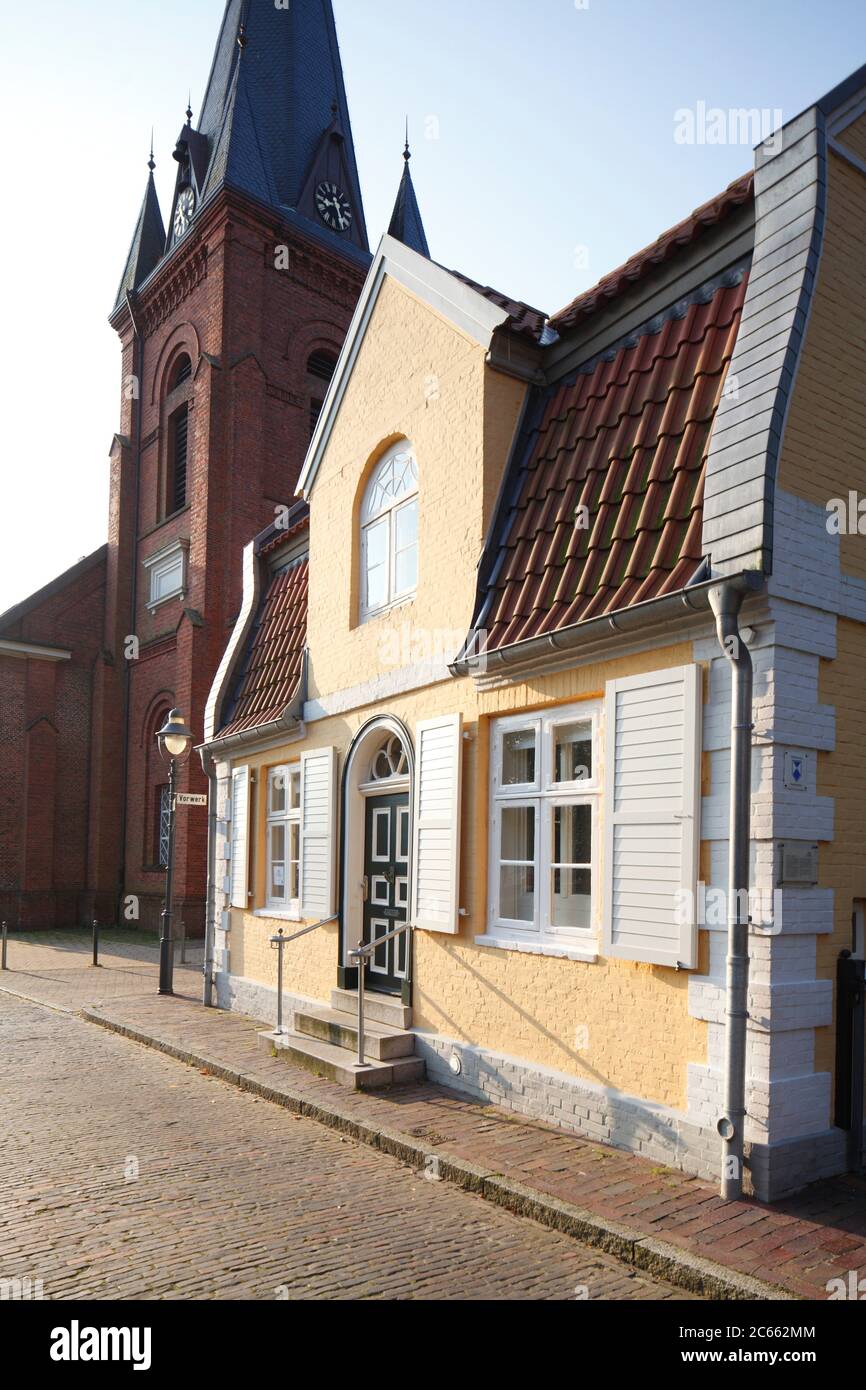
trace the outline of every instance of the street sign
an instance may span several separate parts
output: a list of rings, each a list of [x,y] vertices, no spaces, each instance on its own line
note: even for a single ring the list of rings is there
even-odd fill
[[[208,799],[206,794],[191,794],[177,793],[175,801],[177,807],[185,806],[206,807]]]

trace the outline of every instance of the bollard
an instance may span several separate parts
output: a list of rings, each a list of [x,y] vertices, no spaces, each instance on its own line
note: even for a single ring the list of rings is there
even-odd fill
[[[2,923],[2,954],[0,954],[0,968],[3,972],[7,970],[7,955],[8,933],[8,925],[6,919]]]
[[[283,949],[287,942],[282,928],[280,928],[278,934],[270,939],[271,947],[276,949],[278,953],[277,968],[277,1017],[275,1033],[280,1036],[284,1033],[283,1024]]]
[[[98,956],[99,948],[99,931],[97,918],[94,918],[92,924],[92,965],[97,968],[99,964]]]
[[[181,965],[186,965],[186,931],[185,920],[182,919],[181,924],[181,946],[180,961]]]

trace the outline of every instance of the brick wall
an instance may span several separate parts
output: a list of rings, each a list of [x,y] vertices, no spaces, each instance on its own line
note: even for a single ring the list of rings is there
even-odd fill
[[[92,748],[92,692],[101,665],[107,555],[103,549],[10,613],[0,635],[16,642],[71,650],[70,661],[0,655],[0,912],[14,925],[37,927],[73,925],[87,914],[89,777]]]

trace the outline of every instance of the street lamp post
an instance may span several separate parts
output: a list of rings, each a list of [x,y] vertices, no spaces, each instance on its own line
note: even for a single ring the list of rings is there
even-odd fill
[[[181,711],[175,708],[169,714],[164,725],[157,733],[160,755],[169,765],[169,811],[165,898],[161,921],[159,977],[159,995],[173,995],[172,889],[175,825],[175,803],[178,766],[184,762],[188,756],[193,742],[193,735],[186,725]]]

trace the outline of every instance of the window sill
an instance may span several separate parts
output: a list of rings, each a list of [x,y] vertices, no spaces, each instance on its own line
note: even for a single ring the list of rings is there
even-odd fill
[[[513,938],[492,933],[474,937],[475,944],[483,947],[572,960],[595,964],[599,958],[596,943],[592,940],[587,940],[585,944],[575,943],[568,945],[561,945],[535,940]]]
[[[146,604],[147,609],[152,613],[165,604],[177,599],[184,599],[186,590],[182,588],[155,600],[148,600]]]
[[[290,922],[296,924],[300,924],[303,920],[298,913],[275,907],[273,908],[264,908],[254,909],[250,915],[259,918]]]
[[[361,610],[358,625],[360,627],[391,615],[395,612],[414,603],[417,597],[417,589],[407,594],[399,597],[382,607],[371,610]]]

